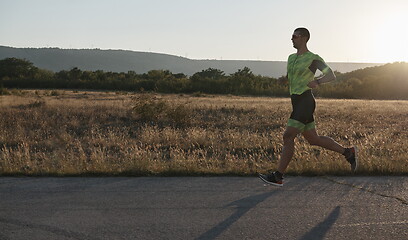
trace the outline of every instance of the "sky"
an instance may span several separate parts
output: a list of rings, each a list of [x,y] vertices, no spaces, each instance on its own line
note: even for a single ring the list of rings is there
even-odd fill
[[[312,34],[308,44],[309,50],[319,55],[329,62],[359,62],[382,63],[401,61],[408,62],[408,4],[408,0],[226,0],[4,0],[0,0],[0,45],[15,47],[56,47],[68,49],[98,48],[103,49],[117,49],[163,53],[195,59],[244,60],[286,61],[289,54],[295,52],[290,39],[293,32],[297,27],[307,27]]]

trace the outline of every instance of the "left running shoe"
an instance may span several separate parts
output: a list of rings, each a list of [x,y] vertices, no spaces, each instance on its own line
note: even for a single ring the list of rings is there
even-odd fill
[[[357,154],[358,150],[356,146],[354,146],[352,147],[347,149],[348,153],[346,157],[346,160],[350,163],[351,167],[351,169],[354,173],[358,168],[358,158]]]
[[[275,172],[271,172],[270,174],[262,174],[258,173],[259,178],[266,183],[272,185],[282,187],[283,185],[283,178],[279,179],[277,177],[275,174]]]

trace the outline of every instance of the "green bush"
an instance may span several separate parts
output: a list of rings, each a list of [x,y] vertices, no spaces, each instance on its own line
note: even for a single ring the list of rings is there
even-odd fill
[[[0,85],[10,89],[16,88],[20,89],[24,88],[71,89],[84,89],[122,91],[133,91],[167,93],[193,93],[212,94],[223,94],[289,97],[288,80],[284,77],[277,78],[256,75],[247,67],[240,69],[236,72],[228,75],[219,69],[209,68],[196,73],[189,77],[182,73],[174,74],[168,70],[152,70],[147,73],[139,74],[133,71],[124,72],[84,71],[76,67],[68,71],[64,70],[55,73],[47,70],[37,68],[30,61],[14,58],[7,58],[0,61]],[[333,98],[392,99],[408,99],[408,63],[402,62],[398,62],[390,64],[357,70],[347,73],[336,72],[337,80],[331,83],[325,84],[314,90],[315,96]],[[161,103],[156,101],[148,106],[137,106],[147,113],[140,115],[148,118],[158,118],[160,114]],[[21,94],[24,92],[9,92],[1,87],[0,94]],[[56,97],[60,93],[54,92]]]

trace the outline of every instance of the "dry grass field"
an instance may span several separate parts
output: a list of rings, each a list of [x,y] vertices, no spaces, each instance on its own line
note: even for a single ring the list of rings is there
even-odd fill
[[[282,146],[281,137],[291,110],[290,99],[283,98],[185,95],[157,95],[104,92],[58,91],[17,91],[12,95],[0,96],[0,175],[38,175],[43,176],[108,175],[135,176],[158,175],[163,176],[186,175],[249,175],[275,168]],[[330,136],[344,146],[357,145],[360,150],[361,167],[357,174],[366,175],[408,174],[408,101],[333,100],[317,99],[316,119],[319,134]],[[287,174],[300,175],[346,175],[350,173],[348,164],[341,155],[310,145],[300,136],[296,141],[296,151]]]

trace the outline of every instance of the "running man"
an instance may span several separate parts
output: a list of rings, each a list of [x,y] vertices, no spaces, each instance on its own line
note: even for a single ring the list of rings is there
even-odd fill
[[[309,31],[305,28],[297,28],[294,32],[291,39],[294,47],[298,53],[291,54],[288,59],[287,66],[287,77],[289,81],[289,86],[292,106],[293,110],[288,121],[286,129],[283,136],[283,147],[277,171],[266,174],[259,174],[260,179],[269,184],[279,186],[283,186],[283,176],[293,156],[294,150],[294,140],[300,132],[309,144],[319,146],[329,150],[337,152],[344,155],[346,159],[350,164],[353,172],[357,170],[358,165],[357,156],[357,149],[355,146],[350,148],[345,148],[331,138],[324,136],[318,136],[313,116],[315,108],[315,100],[311,89],[315,88],[321,84],[335,80],[336,78],[333,72],[320,56],[309,51],[307,47],[307,43],[310,37]],[[315,75],[317,68],[323,73],[322,77],[315,79]]]

